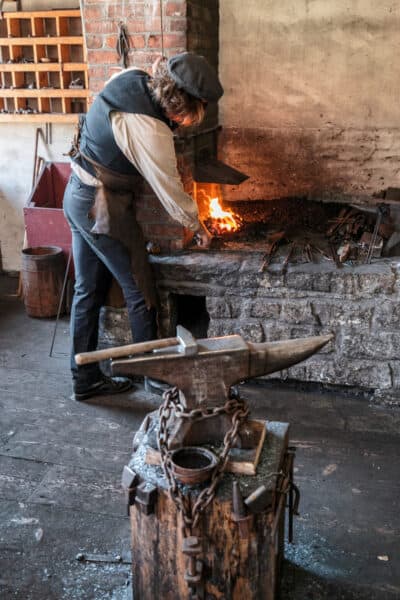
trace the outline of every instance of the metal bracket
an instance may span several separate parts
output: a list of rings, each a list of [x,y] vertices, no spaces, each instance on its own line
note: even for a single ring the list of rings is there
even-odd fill
[[[147,482],[142,482],[136,489],[135,503],[138,508],[143,514],[148,515],[154,513],[155,502],[157,495],[157,487]]]
[[[256,514],[264,511],[268,508],[270,500],[270,495],[269,491],[265,485],[261,485],[252,492],[244,501],[245,506],[254,514]]]
[[[289,465],[289,478],[288,501],[287,508],[288,506],[288,542],[291,543],[293,542],[293,515],[299,515],[298,511],[300,499],[300,491],[298,487],[294,483],[293,478],[294,480],[293,468],[296,449],[294,446],[289,446],[287,453]]]
[[[377,206],[377,211],[376,220],[369,247],[367,255],[365,262],[366,264],[370,264],[371,262],[373,251],[377,238],[379,230],[383,217],[389,215],[389,209],[388,205],[382,203]]]
[[[136,473],[128,466],[124,466],[122,477],[121,484],[124,489],[126,493],[127,499],[127,515],[130,516],[130,508],[135,502],[137,486],[138,486],[139,479]]]
[[[238,481],[235,480],[233,483],[232,496],[232,509],[231,519],[238,525],[240,538],[244,539],[248,538],[251,530],[254,518],[251,514],[247,514],[247,508],[243,500]]]

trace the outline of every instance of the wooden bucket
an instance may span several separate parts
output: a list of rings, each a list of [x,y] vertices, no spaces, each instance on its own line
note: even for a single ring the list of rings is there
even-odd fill
[[[22,250],[22,266],[21,270],[25,308],[28,315],[32,317],[52,317],[57,315],[60,300],[62,292],[63,282],[66,267],[63,251],[60,247],[52,246],[46,247],[36,247],[26,248]]]

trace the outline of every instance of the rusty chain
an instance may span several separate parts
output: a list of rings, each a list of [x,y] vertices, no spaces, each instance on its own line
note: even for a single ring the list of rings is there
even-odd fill
[[[229,457],[229,452],[235,442],[240,426],[249,413],[249,409],[244,401],[239,399],[228,399],[222,407],[206,408],[198,408],[187,411],[180,401],[178,389],[175,387],[164,393],[164,401],[159,410],[159,420],[158,443],[161,455],[161,462],[169,487],[169,494],[182,516],[182,534],[184,539],[190,538],[199,525],[199,520],[201,515],[214,498],[216,489],[224,473]],[[179,487],[173,472],[171,456],[168,446],[169,439],[168,422],[173,411],[176,418],[183,418],[195,422],[224,414],[232,415],[232,427],[225,433],[222,451],[218,457],[217,463],[212,473],[210,485],[203,489],[192,504],[190,495],[185,496]],[[192,566],[197,561],[198,556],[191,556],[189,561]],[[198,584],[194,585],[189,582],[189,586],[196,588]]]

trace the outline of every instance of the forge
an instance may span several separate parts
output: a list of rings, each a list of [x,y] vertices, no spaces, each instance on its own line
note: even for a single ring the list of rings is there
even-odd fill
[[[371,199],[369,206],[338,202],[321,202],[305,198],[230,203],[224,200],[218,184],[202,184],[199,207],[206,225],[214,235],[210,250],[202,251],[195,246],[171,253],[166,252],[149,256],[156,278],[160,301],[160,331],[163,336],[172,336],[177,324],[182,324],[196,336],[241,334],[255,342],[260,342],[333,332],[336,340],[328,349],[299,366],[291,367],[273,375],[277,378],[339,386],[367,393],[378,401],[399,403],[400,365],[398,358],[400,339],[397,327],[399,291],[399,264],[397,260],[397,204],[383,199]],[[101,339],[104,346],[130,342],[129,327],[124,309],[104,308]],[[223,217],[214,218],[210,212],[210,200],[217,198]]]
[[[321,258],[335,263],[338,268],[344,265],[369,264],[373,258],[396,255],[399,251],[398,243],[400,236],[397,225],[398,211],[400,207],[396,201],[389,204],[383,200],[374,200],[368,205],[346,204],[335,202],[321,202],[305,198],[295,198],[264,201],[238,201],[224,205],[221,188],[218,184],[195,184],[194,188],[201,218],[213,236],[212,249],[258,250],[266,253],[266,266],[273,261],[275,257],[285,256],[285,267],[290,263],[307,262],[318,263]]]

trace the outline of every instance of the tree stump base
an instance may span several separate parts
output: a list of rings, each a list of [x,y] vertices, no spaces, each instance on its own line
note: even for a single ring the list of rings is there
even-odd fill
[[[128,467],[137,475],[130,487],[129,495],[132,547],[133,600],[183,600],[191,598],[210,600],[274,600],[278,594],[280,565],[283,557],[286,495],[288,491],[287,480],[281,473],[290,473],[293,457],[288,459],[288,433],[289,427],[288,423],[267,422],[265,439],[256,474],[252,476],[225,473],[216,490],[215,496],[200,518],[198,530],[193,534],[199,537],[201,552],[198,557],[202,563],[201,584],[195,589],[189,588],[185,576],[189,559],[183,552],[182,515],[170,496],[166,479],[162,467],[146,464],[146,454],[152,434],[157,426],[157,417],[153,416],[135,442],[136,449]],[[232,512],[232,491],[235,480],[238,484],[245,502],[249,501],[246,519],[240,520]],[[195,498],[208,483],[196,487],[181,486],[182,493]],[[256,490],[260,490],[260,486],[264,486],[261,503],[249,498]]]

